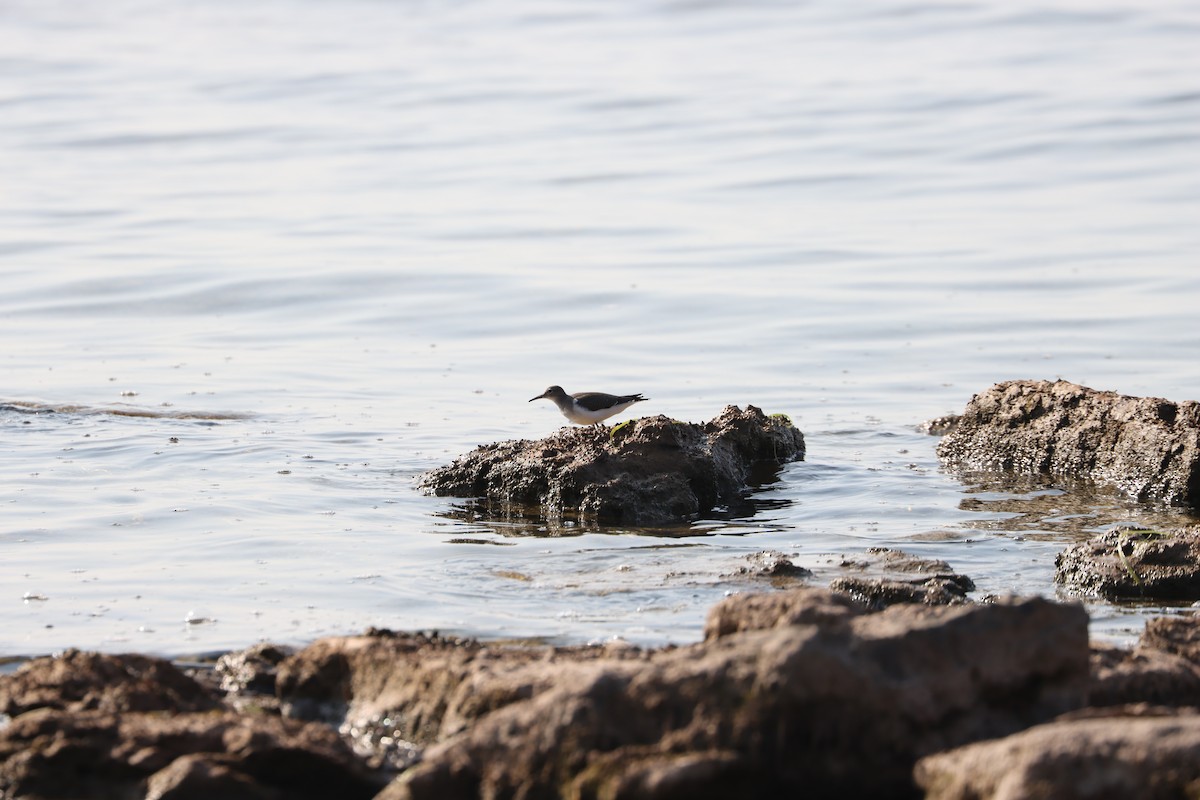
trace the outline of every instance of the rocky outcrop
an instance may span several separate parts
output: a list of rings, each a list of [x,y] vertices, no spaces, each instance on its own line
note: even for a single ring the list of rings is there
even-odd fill
[[[406,767],[416,759],[422,748],[463,731],[480,718],[501,707],[530,698],[556,684],[565,665],[602,659],[618,661],[645,657],[644,652],[632,647],[566,647],[553,649],[486,645],[474,640],[376,631],[370,635],[322,639],[280,664],[277,680],[277,695],[286,715],[333,724],[360,749],[395,767]]]
[[[0,697],[11,720],[0,729],[0,797],[9,798],[201,798],[371,798],[386,781],[387,773],[370,770],[329,727],[260,714],[244,714],[224,709],[220,699],[166,661],[136,655],[112,656],[72,651],[60,657],[33,660],[11,675],[0,676]]]
[[[748,486],[785,462],[804,458],[804,436],[782,415],[768,416],[752,405],[743,410],[729,405],[718,417],[702,425],[672,420],[664,416],[644,418],[611,428],[601,427],[565,428],[545,439],[508,441],[484,446],[421,477],[420,487],[434,495],[486,499],[494,511],[533,509],[553,519],[571,515],[621,524],[650,525],[684,521],[741,499]]]
[[[1019,380],[1000,383],[972,398],[954,428],[939,442],[938,455],[948,463],[969,468],[1081,478],[1116,487],[1136,499],[1200,505],[1200,404],[1192,401],[1177,403],[1158,398],[1140,398],[1099,391],[1064,381]]]
[[[759,624],[717,623],[713,628],[734,631],[695,646],[660,652],[646,661],[574,663],[549,688],[484,716],[463,733],[427,749],[421,761],[380,796],[385,798],[550,797],[700,797],[765,796],[804,792],[805,796],[914,796],[910,770],[916,757],[961,743],[1014,731],[1082,705],[1087,681],[1086,616],[1080,608],[1034,599],[983,606],[938,607],[900,606],[870,615],[821,590],[797,590],[788,613],[792,619],[824,622],[749,629]],[[762,606],[751,600],[752,614],[761,620]]]
[[[1072,800],[1120,798],[1194,798],[1200,790],[1200,714],[1143,708],[1113,709],[1097,715],[1045,724],[1003,739],[977,743],[921,759],[914,773],[928,800]]]
[[[1200,618],[1188,614],[1176,617],[1161,617],[1149,620],[1135,648],[1129,649],[1096,644],[1092,646],[1089,706],[1108,706],[1134,704],[1148,704],[1160,706],[1200,706]]]
[[[1200,789],[1200,690],[1200,662],[1194,649],[1200,638],[1200,625],[1195,615],[1152,619],[1134,649],[1092,644],[1088,707],[1019,733],[929,756],[918,762],[914,775],[933,800],[995,800],[1133,797],[1194,797]]]
[[[1145,647],[1180,656],[1195,664],[1200,670],[1200,616],[1193,612],[1179,616],[1154,618],[1148,621],[1140,637],[1140,644]]]
[[[700,644],[649,650],[628,646],[531,647],[381,630],[320,641],[293,653],[264,644],[223,658],[203,682],[156,658],[69,653],[0,676],[0,699],[11,721],[0,725],[0,798],[365,798],[599,798],[858,797],[977,797],[1190,796],[1199,726],[1186,707],[1200,704],[1197,617],[1186,615],[1153,621],[1133,650],[1088,645],[1083,608],[1036,598],[947,606],[900,604],[875,613],[851,597],[815,588],[784,591],[730,596],[712,609]],[[944,571],[946,565],[880,549],[867,560],[909,575]]]
[[[203,686],[168,662],[140,655],[106,655],[69,650],[57,657],[36,660],[0,680],[0,713],[15,717],[30,710],[41,708],[71,712],[88,711],[120,712],[133,711],[203,711],[217,708],[220,704]]]
[[[1141,644],[1131,649],[1096,644],[1092,646],[1088,705],[1095,707],[1118,706],[1132,704],[1148,704],[1166,706],[1200,706],[1200,664],[1183,657]]]
[[[370,798],[379,791],[382,781],[371,775],[334,731],[324,726],[273,717],[220,712],[170,714],[141,712],[119,713],[96,711],[70,713],[44,709],[16,716],[0,734],[0,796],[50,798],[185,797],[288,798]]]
[[[1075,593],[1112,599],[1129,598],[1150,598],[1168,600],[1200,600],[1200,527],[1163,532],[1139,529],[1119,528],[1096,536],[1087,541],[1068,546],[1056,558],[1055,581]]]

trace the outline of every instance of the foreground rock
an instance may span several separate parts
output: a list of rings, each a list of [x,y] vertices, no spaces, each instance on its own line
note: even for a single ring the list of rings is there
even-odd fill
[[[38,709],[16,717],[0,735],[0,796],[50,798],[199,798],[203,797],[242,798],[372,798],[383,782],[370,774],[335,732],[324,726],[273,717],[221,712],[170,714],[137,712],[122,714],[95,711],[74,713]]]
[[[1177,403],[1158,398],[1139,398],[1098,391],[1068,382],[1020,380],[1000,383],[972,398],[957,424],[939,444],[938,453],[944,461],[965,467],[1082,478],[1115,487],[1138,499],[1200,505],[1200,404],[1193,401]]]
[[[610,429],[601,427],[565,428],[545,439],[508,441],[484,446],[422,477],[421,487],[439,496],[483,498],[500,505],[535,508],[551,518],[573,515],[621,524],[649,525],[684,521],[741,499],[758,471],[805,457],[804,436],[782,415],[768,416],[752,405],[743,411],[730,405],[718,417],[703,425],[675,421],[663,416],[644,418]]]
[[[1056,581],[1074,592],[1111,599],[1130,598],[1152,598],[1166,600],[1200,600],[1200,527],[1167,532],[1133,529],[1117,529],[1098,535],[1087,541],[1068,546],[1056,559]]]
[[[156,658],[75,653],[34,661],[0,679],[0,700],[11,721],[0,725],[0,798],[368,798],[571,797],[575,798],[900,797],[972,797],[1194,796],[1197,722],[1186,707],[1200,705],[1200,621],[1189,615],[1152,621],[1135,649],[1088,646],[1083,608],[1036,599],[1010,599],[975,605],[897,605],[872,614],[862,602],[827,590],[801,589],[731,596],[712,608],[701,644],[651,650],[622,645],[558,648],[517,646],[386,631],[322,640],[293,654],[264,644],[225,658],[203,684]],[[943,564],[879,550],[878,561],[909,574],[943,570]],[[270,702],[255,703],[255,692],[272,692]],[[236,703],[219,686],[242,696]]]
[[[57,657],[39,659],[0,680],[0,713],[15,717],[27,711],[40,708],[72,712],[99,710],[114,713],[133,711],[204,711],[218,708],[219,702],[197,682],[166,661],[139,655],[112,656],[69,650]]]
[[[924,758],[915,769],[916,779],[927,792],[926,800],[1070,800],[1120,798],[1194,798],[1200,790],[1200,715],[1143,708],[1110,711],[1102,716],[1066,720],[1039,726],[1002,740],[979,743]]]
[[[0,698],[11,721],[0,729],[0,797],[25,798],[228,798],[371,798],[386,781],[387,774],[369,769],[337,734],[326,726],[258,714],[241,714],[223,709],[220,700],[166,661],[134,655],[113,656],[71,651],[60,657],[36,659],[10,675],[0,676]]]
[[[381,631],[371,635],[325,639],[312,645],[281,664],[277,678],[277,695],[287,715],[334,724],[363,752],[371,752],[393,767],[408,767],[419,755],[422,747],[455,735],[497,708],[529,698],[561,681],[560,670],[566,665],[600,659],[615,661],[646,658],[645,652],[629,647],[570,647],[549,649],[482,644],[477,641]]]
[[[916,757],[967,742],[1015,731],[1083,705],[1087,680],[1086,616],[1081,608],[1032,599],[982,606],[937,607],[900,606],[870,615],[823,590],[796,590],[787,615],[798,624],[767,623],[759,601],[749,601],[761,631],[727,621],[733,610],[726,606],[714,631],[734,630],[700,645],[661,652],[640,662],[578,662],[556,670],[557,679],[525,700],[496,709],[456,736],[426,750],[422,761],[381,794],[381,798],[568,797],[914,796],[911,769]]]

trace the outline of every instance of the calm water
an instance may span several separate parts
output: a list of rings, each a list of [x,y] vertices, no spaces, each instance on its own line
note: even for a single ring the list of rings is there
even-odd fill
[[[726,593],[760,585],[735,573],[749,553],[779,549],[829,581],[841,559],[881,545],[946,559],[987,592],[1053,593],[1053,556],[1067,543],[1123,520],[1175,525],[1195,518],[1037,484],[997,484],[942,472],[919,422],[963,407],[972,394],[1001,379],[1063,377],[1107,390],[1200,399],[1200,7],[1188,0],[795,3],[321,0],[53,2],[14,0],[0,4],[0,394],[0,655],[41,653],[68,646],[178,654],[355,632],[369,625],[580,642],[617,636],[645,644],[697,640],[705,609]],[[483,442],[551,434],[562,421],[550,404],[525,402],[548,385],[647,394],[642,410],[701,422],[732,402],[790,414],[808,437],[809,460],[785,468],[748,518],[702,521],[675,538],[611,529],[554,537],[456,516],[456,504],[416,493],[416,476]],[[1097,633],[1128,640],[1152,610],[1093,605]]]

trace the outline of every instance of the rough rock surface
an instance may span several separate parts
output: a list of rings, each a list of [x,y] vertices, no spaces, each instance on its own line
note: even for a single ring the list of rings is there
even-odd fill
[[[974,744],[926,757],[916,764],[915,776],[929,800],[1072,800],[1120,798],[1182,798],[1200,796],[1200,715],[1132,708],[1123,710],[1115,709],[1105,716],[1065,720],[1038,726],[1007,738]]]
[[[41,708],[17,716],[0,733],[0,797],[73,798],[204,798],[370,798],[380,790],[382,779],[371,775],[334,731],[324,726],[279,718],[216,711],[173,714],[154,712],[62,711]]]
[[[648,661],[576,663],[553,687],[486,715],[461,734],[427,749],[422,760],[383,792],[380,798],[569,797],[699,797],[768,796],[802,792],[805,796],[916,796],[910,769],[918,756],[981,738],[1003,735],[1080,706],[1087,688],[1087,617],[1081,608],[1036,599],[954,607],[897,606],[878,613],[843,615],[846,603],[821,590],[795,590],[812,597],[827,625],[800,624],[724,635],[696,646],[661,652]]]
[[[168,662],[140,655],[107,655],[69,650],[56,657],[35,659],[0,680],[0,712],[14,717],[32,709],[45,708],[74,712],[88,710],[113,712],[132,711],[202,711],[217,708],[220,704],[201,685]]]
[[[1150,598],[1174,600],[1200,600],[1200,527],[1163,532],[1122,528],[1105,532],[1087,541],[1068,546],[1056,558],[1055,581],[1079,594],[1109,598]]]
[[[392,767],[403,768],[419,757],[422,747],[458,733],[492,711],[544,691],[561,679],[560,668],[577,661],[643,659],[645,652],[630,646],[539,648],[486,645],[474,640],[378,631],[370,635],[321,639],[280,664],[276,690],[286,715],[333,724],[363,752],[369,752]]]
[[[804,458],[804,436],[783,415],[768,416],[752,405],[744,411],[729,405],[718,417],[702,425],[677,421],[661,416],[643,418],[611,429],[602,427],[565,428],[545,439],[507,441],[484,446],[421,477],[421,488],[435,495],[486,499],[492,503],[523,508],[539,507],[549,517],[576,515],[621,524],[649,525],[683,521],[740,499],[760,468]]]
[[[968,576],[954,573],[948,563],[939,559],[927,559],[889,548],[875,547],[868,549],[859,560],[843,560],[841,566],[845,569],[860,571],[864,574],[839,577],[832,581],[829,588],[833,591],[853,598],[872,610],[879,610],[898,603],[919,603],[929,605],[945,605],[969,603],[968,593],[975,590],[975,584]]]
[[[938,453],[945,462],[977,469],[994,469],[1032,474],[1041,473],[1087,479],[1116,487],[1139,500],[1200,504],[1200,403],[1192,401],[1177,403],[1158,398],[1140,398],[1099,391],[1064,381],[1017,380],[998,384],[972,398],[957,425],[939,444]]]
[[[946,606],[898,605],[873,613],[854,599],[821,589],[799,589],[728,597],[711,610],[701,644],[646,650],[616,643],[601,647],[531,647],[383,631],[321,641],[292,654],[265,645],[224,660],[205,686],[155,658],[69,653],[0,676],[0,700],[12,721],[0,723],[0,798],[110,798],[276,800],[287,798],[547,798],[920,797],[922,785],[936,798],[1197,796],[1200,724],[1186,707],[1200,704],[1197,616],[1153,620],[1133,650],[1088,645],[1083,608],[1036,599],[1001,599],[992,604]],[[238,693],[269,690],[272,674],[279,708],[308,720],[276,717],[250,702],[235,712],[216,686]],[[886,564],[910,577],[947,565],[880,550],[863,563]]]
[[[1164,706],[1200,706],[1200,664],[1178,655],[1142,645],[1131,649],[1096,644],[1091,647],[1091,677],[1088,699],[1089,706],[1101,707],[1143,703]]]
[[[1140,645],[1183,657],[1200,667],[1200,617],[1193,612],[1179,616],[1154,618],[1148,621],[1140,638]]]
[[[810,625],[830,627],[839,626],[864,613],[865,607],[844,595],[813,590],[734,595],[719,602],[708,612],[704,633],[706,641],[742,632],[768,630],[779,627]]]
[[[829,586],[830,590],[854,598],[873,610],[879,610],[896,604],[915,603],[930,605],[952,605],[972,602],[966,595],[976,587],[969,577],[958,575],[940,575],[901,580],[876,578],[842,577],[834,579]]]
[[[371,771],[329,727],[259,714],[239,714],[222,708],[220,700],[168,662],[139,655],[108,655],[69,651],[58,657],[34,659],[12,674],[0,676],[0,703],[12,720],[0,728],[0,797],[61,798],[108,798],[145,797],[177,800],[205,797],[249,798],[372,797],[386,781],[387,774]]]
[[[1200,618],[1189,614],[1177,617],[1160,617],[1149,620],[1135,648],[1128,649],[1098,644],[1092,645],[1091,666],[1092,677],[1089,692],[1089,705],[1094,707],[1134,704],[1150,704],[1158,706],[1200,706]]]

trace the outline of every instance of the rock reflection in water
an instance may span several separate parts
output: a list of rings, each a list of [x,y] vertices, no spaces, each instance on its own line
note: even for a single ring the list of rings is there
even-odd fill
[[[1135,524],[1148,527],[1175,527],[1200,522],[1200,516],[1186,508],[1139,503],[1116,490],[1098,486],[1086,481],[1038,476],[999,474],[987,472],[962,471],[958,473],[966,495],[959,504],[959,509],[980,514],[980,518],[963,522],[964,527],[989,532],[1011,532],[1024,537],[1071,542],[1085,540],[1097,532],[1118,524]]]

